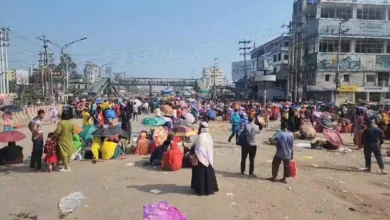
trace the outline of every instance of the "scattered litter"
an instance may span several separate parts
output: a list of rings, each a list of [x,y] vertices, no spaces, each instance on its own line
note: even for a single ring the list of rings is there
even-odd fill
[[[268,160],[265,162],[272,163],[273,160]]]
[[[231,202],[231,205],[234,206],[237,204],[235,202]]]
[[[383,183],[386,185],[388,185],[388,183],[386,182]]]
[[[322,214],[323,213],[322,210],[318,209],[316,209],[315,212],[319,214]]]
[[[131,167],[135,165],[135,163],[127,163],[126,166],[131,166]]]
[[[333,177],[328,177],[328,179],[333,179]]]
[[[298,143],[295,145],[299,148],[311,148],[311,144],[309,143]]]
[[[149,191],[152,193],[157,194],[161,193],[161,191],[157,189],[153,189]]]
[[[74,192],[65,197],[61,198],[61,199],[59,202],[59,207],[61,214],[65,215],[69,215],[71,213],[78,207],[81,205],[81,200],[85,198],[82,192],[78,191],[80,192]]]
[[[343,193],[346,193],[348,191],[346,190],[342,190]]]
[[[168,174],[168,172],[163,172],[163,174]]]
[[[229,196],[233,197],[234,195],[234,194],[230,192],[225,194],[228,196]]]
[[[344,154],[350,153],[353,151],[347,147],[340,147],[337,151],[341,153],[346,153]]]
[[[368,168],[359,168],[359,170],[363,171],[367,169]]]
[[[343,184],[347,183],[343,181],[338,181],[338,183]]]
[[[90,206],[88,205],[83,206],[86,208]]]
[[[289,187],[288,186],[287,190],[291,190],[293,188]]]
[[[108,189],[110,187],[106,186],[105,189]]]
[[[351,211],[357,211],[353,208],[351,207],[347,208]]]
[[[286,216],[282,217],[285,219],[289,219],[291,217]]]
[[[316,164],[311,164],[311,166],[316,168],[320,166]]]
[[[313,159],[313,157],[311,156],[303,156],[304,159]]]

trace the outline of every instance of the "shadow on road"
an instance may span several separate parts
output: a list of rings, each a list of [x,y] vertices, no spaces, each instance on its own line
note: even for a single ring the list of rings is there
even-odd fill
[[[151,190],[158,190],[162,192],[158,193],[159,194],[180,194],[187,195],[194,194],[193,190],[189,187],[191,186],[182,186],[174,184],[150,184],[146,185],[129,185],[125,187],[128,188],[132,188],[143,192],[152,193]]]
[[[215,173],[221,175],[223,176],[221,177],[230,178],[246,179],[263,180],[267,180],[267,178],[263,177],[257,177],[259,176],[252,177],[248,175],[244,175],[240,173],[236,172],[238,173],[225,171],[220,171],[216,170]]]

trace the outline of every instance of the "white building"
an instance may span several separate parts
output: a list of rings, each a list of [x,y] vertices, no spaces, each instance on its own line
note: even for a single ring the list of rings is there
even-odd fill
[[[224,77],[223,69],[218,67],[214,69],[214,67],[206,67],[208,68],[203,68],[202,73],[202,80],[205,84],[206,88],[209,89],[213,87],[214,85],[217,86],[226,86],[227,84],[227,80],[225,76]],[[215,78],[215,83],[214,81]]]
[[[360,99],[369,101],[378,102],[390,98],[390,4],[388,0],[329,0],[325,1],[305,0],[296,0],[294,4],[293,23],[300,25],[294,26],[292,36],[296,36],[295,45],[299,45],[297,60],[299,69],[298,86],[304,89],[302,98],[321,100],[331,100],[339,103],[348,102],[354,102]],[[341,37],[340,52],[338,57],[339,43],[339,37]],[[336,73],[339,68],[339,74]]]
[[[84,82],[88,83],[93,84],[99,80],[99,74],[100,76],[99,69],[98,65],[94,64],[91,62],[87,62],[84,69]]]
[[[239,61],[237,62],[232,62],[232,81],[235,82],[239,80],[244,78],[245,74],[245,62],[243,61]],[[247,61],[247,74],[251,73],[250,72],[250,61]]]

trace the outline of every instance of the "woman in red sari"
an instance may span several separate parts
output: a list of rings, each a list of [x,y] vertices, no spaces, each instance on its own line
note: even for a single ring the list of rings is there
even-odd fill
[[[175,171],[179,170],[182,166],[183,152],[180,150],[176,141],[172,141],[171,145],[169,150],[163,153],[163,157],[162,168],[168,169],[171,171]]]
[[[137,147],[135,153],[135,155],[148,155],[149,153],[149,140],[147,138],[147,132],[142,130],[138,138],[137,143]]]

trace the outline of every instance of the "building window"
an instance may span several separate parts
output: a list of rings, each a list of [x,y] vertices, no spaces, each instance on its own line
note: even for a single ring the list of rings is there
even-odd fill
[[[375,75],[367,75],[366,78],[366,82],[369,83],[374,83],[375,81]]]
[[[390,41],[387,42],[387,48],[386,47],[387,50],[386,53],[390,53]],[[390,10],[389,10],[390,11]],[[390,13],[390,12],[389,13]]]
[[[77,85],[78,89],[80,89],[80,85]]]
[[[357,10],[357,19],[364,20],[385,20],[385,15],[384,17],[385,12],[385,8],[384,7],[369,5],[363,5],[363,8]]]
[[[276,53],[273,57],[273,62],[276,62],[277,61],[277,57]]]
[[[350,76],[347,74],[346,74],[342,77],[344,78],[344,82],[349,82],[350,80]]]
[[[278,61],[281,61],[281,53],[279,53],[278,56]]]
[[[289,46],[289,42],[287,40],[285,43],[284,41],[284,46],[287,47]]]
[[[277,70],[277,68],[275,66],[273,69],[274,74],[276,74]]]
[[[338,52],[338,40],[336,39],[321,39],[320,41],[319,48],[319,52]],[[345,52],[344,53],[350,52],[350,41],[348,40],[342,40],[341,43],[341,52]]]
[[[389,73],[387,72],[379,72],[378,75],[378,86],[386,87],[389,86]]]
[[[288,62],[289,56],[290,55],[284,55],[284,60],[287,60]]]
[[[331,75],[330,74],[326,74],[325,77],[325,81],[327,82],[331,81],[330,80]]]
[[[376,39],[370,39],[368,40],[357,40],[356,43],[356,53],[383,53],[383,47],[384,43],[382,40]]]
[[[325,6],[321,8],[321,18],[334,18],[347,19],[351,19],[352,17],[352,7],[345,7],[329,6]]]

